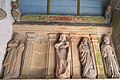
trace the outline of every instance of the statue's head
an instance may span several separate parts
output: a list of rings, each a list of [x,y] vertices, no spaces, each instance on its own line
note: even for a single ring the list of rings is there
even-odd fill
[[[60,37],[59,41],[66,41],[67,40],[67,36],[65,34],[61,34]]]
[[[112,8],[112,6],[110,5],[108,5],[107,10],[110,12]]]
[[[88,43],[88,38],[84,37],[82,41],[85,45],[86,44]]]
[[[106,35],[103,37],[103,42],[106,44],[110,44],[110,37]]]
[[[20,40],[20,35],[18,33],[14,33],[13,39],[15,42],[19,42]]]

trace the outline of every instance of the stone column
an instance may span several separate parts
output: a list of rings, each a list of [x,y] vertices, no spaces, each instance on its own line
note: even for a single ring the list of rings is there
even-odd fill
[[[23,61],[22,73],[20,77],[21,78],[30,78],[30,71],[31,63],[31,59],[33,51],[33,45],[35,34],[36,33],[30,32],[28,33],[27,34],[27,41],[26,48],[25,52],[23,56],[24,56]]]
[[[95,52],[94,56],[95,60],[94,58],[95,62],[94,64],[96,65],[97,75],[98,73],[98,78],[105,78],[105,74],[104,69],[102,58],[100,50],[100,44],[99,40],[100,42],[100,37],[97,36],[99,35],[91,35],[94,49],[94,54]]]
[[[76,35],[69,35],[71,36],[72,50],[72,71],[73,69],[72,73],[73,71],[72,76],[73,74],[72,78],[79,78],[77,79],[81,78],[80,73],[81,73],[80,70],[80,64],[79,57],[78,48],[77,47],[78,43]]]
[[[55,61],[56,61],[55,56],[55,46],[54,46],[56,38],[56,34],[49,34],[49,48],[48,61],[48,71],[47,78],[50,79],[55,77],[55,64],[56,66]]]

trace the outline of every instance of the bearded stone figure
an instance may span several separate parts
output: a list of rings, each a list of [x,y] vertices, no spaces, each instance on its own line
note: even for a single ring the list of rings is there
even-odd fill
[[[115,53],[114,49],[110,44],[110,37],[107,35],[106,34],[103,38],[103,42],[101,46],[101,50],[103,58],[104,65],[105,69],[106,76],[109,78],[120,78],[120,75],[119,68]]]
[[[95,67],[93,63],[92,56],[91,57],[92,54],[92,50],[91,52],[92,48],[91,50],[92,47],[90,47],[90,42],[89,44],[90,40],[89,42],[88,38],[83,38],[83,39],[79,46],[79,52],[81,67],[81,77],[84,78],[96,78],[96,70],[93,68]]]
[[[6,57],[3,65],[5,70],[4,69],[4,73],[3,78],[6,79],[14,79],[19,78],[20,74],[21,59],[23,51],[24,51],[24,43],[21,41],[20,36],[17,32],[16,34],[14,34],[13,38],[9,43],[8,45]]]
[[[60,37],[59,41],[55,44],[56,51],[57,57],[57,62],[56,73],[56,77],[59,78],[65,79],[66,78],[70,78],[70,68],[71,58],[71,54],[70,50],[71,52],[70,47],[70,42],[66,39],[68,39],[67,35],[63,34],[61,34]]]

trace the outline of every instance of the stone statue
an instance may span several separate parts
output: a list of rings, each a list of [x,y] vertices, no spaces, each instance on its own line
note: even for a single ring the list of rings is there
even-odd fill
[[[21,61],[23,50],[24,52],[24,43],[21,41],[20,36],[17,32],[13,37],[13,38],[9,43],[8,45],[6,57],[3,65],[5,70],[4,69],[4,73],[3,77],[4,79],[8,79],[19,78],[20,74]]]
[[[108,78],[120,78],[119,66],[118,65],[115,53],[114,49],[110,44],[110,37],[107,35],[106,34],[103,38],[103,42],[101,46],[101,50],[103,58],[104,64],[106,75]]]
[[[105,12],[105,16],[106,22],[107,24],[111,24],[111,20],[112,12],[112,6],[110,5],[109,4]]]
[[[79,46],[79,52],[81,67],[81,74],[82,78],[96,78],[96,70],[93,68],[95,67],[93,63],[92,57],[91,54],[92,56],[92,51],[91,50],[93,49],[89,49],[93,47],[90,47],[90,42],[88,38],[83,38],[83,39]]]
[[[68,38],[67,35],[63,34],[61,34],[60,37],[59,41],[57,41],[59,42],[55,44],[56,51],[57,55],[57,62],[56,73],[56,77],[59,78],[65,79],[66,78],[70,78],[70,70],[71,56],[71,51],[70,53],[71,49],[70,51],[71,46],[70,48],[70,42],[66,39]]]
[[[11,11],[14,19],[16,19],[14,20],[19,22],[20,20],[21,14],[19,8],[19,4],[18,6],[17,0],[11,0],[12,11]]]

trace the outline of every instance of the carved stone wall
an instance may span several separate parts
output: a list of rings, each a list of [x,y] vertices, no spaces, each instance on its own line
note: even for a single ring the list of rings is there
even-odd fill
[[[57,35],[58,33],[62,33],[69,34],[71,39],[71,44],[72,48],[71,52],[72,60],[71,74],[71,78],[77,78],[77,79],[81,78],[81,66],[79,61],[78,48],[79,41],[80,41],[82,37],[89,37],[89,35],[91,35],[93,44],[94,46],[94,64],[96,65],[95,69],[97,70],[98,78],[105,78],[104,70],[100,52],[99,47],[100,40],[102,35],[111,32],[111,28],[110,27],[98,26],[69,26],[51,25],[37,25],[17,24],[18,25],[13,25],[14,27],[14,32],[17,32],[21,34],[22,35],[24,35],[24,39],[26,39],[26,48],[23,60],[23,63],[22,70],[20,78],[35,78],[33,79],[42,78],[55,78],[55,74],[56,62],[55,48],[54,46],[57,39]]]

